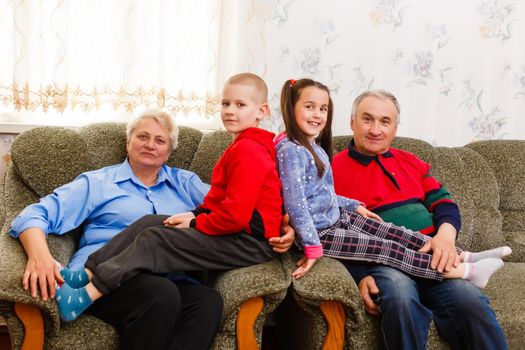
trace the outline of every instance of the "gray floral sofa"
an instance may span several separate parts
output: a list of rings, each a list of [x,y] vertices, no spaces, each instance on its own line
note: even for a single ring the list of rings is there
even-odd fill
[[[6,318],[13,347],[27,349],[109,349],[118,347],[118,338],[114,329],[96,318],[86,315],[69,324],[61,324],[54,301],[45,303],[31,297],[21,287],[20,281],[26,258],[20,243],[6,234],[11,221],[27,204],[34,202],[57,186],[70,181],[81,172],[120,162],[125,158],[124,124],[102,123],[89,125],[76,131],[53,127],[33,129],[18,136],[12,147],[13,164],[6,173],[1,200],[0,222],[3,226],[0,236],[0,314]],[[213,283],[225,300],[223,319],[213,349],[253,349],[261,346],[264,322],[275,327],[275,346],[288,349],[338,349],[342,348],[381,349],[379,321],[365,314],[355,283],[341,264],[325,257],[302,280],[291,280],[290,275],[298,255],[292,251],[269,263],[223,273]],[[525,141],[486,141],[455,148],[434,147],[422,141],[398,137],[394,145],[419,155],[433,166],[435,176],[444,182],[460,205],[464,223],[459,243],[464,247],[479,250],[503,244],[509,245],[515,250],[504,268],[495,275],[485,290],[504,329],[511,349],[525,348],[525,263]],[[191,128],[181,128],[179,146],[170,159],[168,164],[194,171],[205,181],[209,181],[211,169],[231,140],[228,134],[220,131],[206,134]],[[62,262],[68,261],[77,244],[78,234],[65,237],[49,236],[49,245],[55,257]],[[429,349],[444,349],[448,348],[433,328],[429,340]],[[350,136],[334,137],[335,148],[341,150],[347,145]]]

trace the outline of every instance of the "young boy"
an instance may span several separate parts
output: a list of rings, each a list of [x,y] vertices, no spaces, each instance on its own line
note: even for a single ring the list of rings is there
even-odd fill
[[[266,239],[279,236],[282,214],[281,184],[277,172],[275,151],[273,143],[273,133],[257,128],[261,119],[266,116],[269,110],[266,84],[259,76],[249,73],[242,73],[229,78],[224,87],[222,97],[221,118],[225,128],[233,137],[233,141],[213,169],[210,189],[202,204],[190,212],[170,216],[148,215],[132,224],[99,250],[91,255],[85,264],[86,270],[74,271],[62,270],[66,281],[91,280],[86,286],[81,283],[61,286],[58,290],[55,298],[58,304],[60,316],[65,321],[73,321],[96,300],[114,289],[140,272],[163,274],[176,271],[227,270],[266,262],[274,258],[274,254]]]

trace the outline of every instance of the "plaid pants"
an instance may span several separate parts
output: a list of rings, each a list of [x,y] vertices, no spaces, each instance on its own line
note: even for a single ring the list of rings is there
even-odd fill
[[[443,275],[430,267],[432,255],[418,252],[421,247],[432,238],[423,234],[389,223],[381,222],[373,219],[365,218],[358,214],[341,209],[340,219],[332,226],[318,231],[323,250],[325,256],[341,259],[371,262],[390,266],[403,271],[411,275],[428,279],[443,280]],[[458,254],[463,250],[457,248]]]

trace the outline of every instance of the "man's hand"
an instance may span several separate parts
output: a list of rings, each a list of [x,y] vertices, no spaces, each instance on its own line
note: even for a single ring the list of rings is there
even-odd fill
[[[283,253],[287,252],[293,243],[295,236],[295,231],[289,223],[289,215],[285,214],[282,219],[281,226],[281,237],[271,237],[269,240],[269,244],[273,247],[273,251],[279,253]]]
[[[182,213],[173,215],[163,221],[163,223],[167,226],[169,226],[181,228],[188,228],[189,226],[189,222],[196,216],[191,212],[185,212],[187,213]]]
[[[363,301],[365,309],[369,314],[374,315],[378,315],[379,311],[378,307],[374,301],[374,298],[377,298],[379,294],[379,289],[376,284],[374,278],[371,276],[367,276],[361,280],[358,286],[359,291]]]
[[[305,257],[303,257],[295,264],[299,267],[292,273],[292,277],[298,279],[304,276],[313,266],[317,260],[318,259],[308,259]]]
[[[432,252],[433,258],[432,256],[431,268],[435,269],[440,272],[448,272],[453,267],[458,267],[460,260],[455,247],[456,230],[452,225],[445,223],[440,226],[436,235],[419,250],[419,252],[426,253]]]
[[[56,290],[56,283],[65,283],[60,274],[59,267],[49,251],[44,233],[41,229],[35,228],[30,228],[21,233],[19,238],[27,254],[28,258],[22,280],[23,288],[30,291],[33,298],[36,298],[39,290],[43,301],[47,301],[50,298],[54,298]]]
[[[365,208],[364,206],[360,205],[356,208],[356,213],[366,218],[370,218],[375,219],[379,221],[383,221],[381,217],[375,213],[372,212]]]

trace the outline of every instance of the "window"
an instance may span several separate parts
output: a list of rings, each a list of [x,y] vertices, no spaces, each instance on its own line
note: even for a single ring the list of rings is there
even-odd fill
[[[137,1],[71,0],[57,1],[26,1],[0,0],[0,22],[3,28],[0,33],[0,121],[7,121],[40,124],[78,125],[101,120],[127,121],[146,107],[162,107],[174,114],[179,123],[204,128],[217,128],[220,124],[217,117],[219,106],[219,87],[223,79],[220,69],[218,44],[221,40],[221,14],[236,4],[232,1],[224,3],[210,0],[182,1],[141,0]]]

